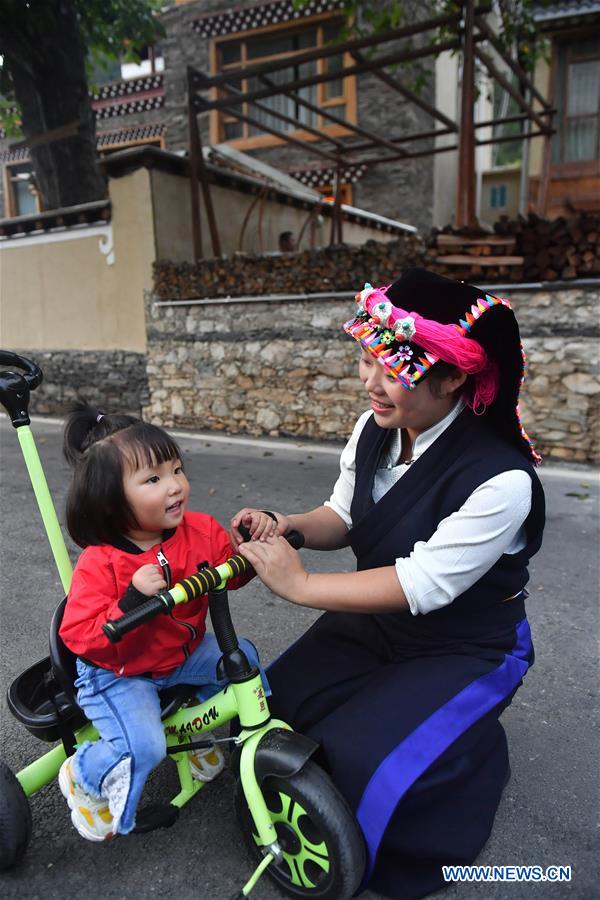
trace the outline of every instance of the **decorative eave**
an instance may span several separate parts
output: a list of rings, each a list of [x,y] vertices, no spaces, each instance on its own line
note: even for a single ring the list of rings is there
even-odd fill
[[[600,21],[600,0],[579,0],[575,3],[559,2],[546,4],[533,8],[533,18],[540,29],[545,32],[558,31],[565,28],[573,28],[581,26],[589,27]]]
[[[333,167],[311,166],[303,166],[305,167],[290,168],[286,172],[301,183],[309,187],[321,187],[334,184],[337,170]],[[368,167],[364,164],[356,164],[343,167],[340,174],[342,183],[355,183],[359,181],[366,172]]]
[[[141,146],[118,151],[103,158],[100,163],[108,174],[117,177],[142,167],[165,171],[189,178],[189,159],[176,153],[148,145]],[[220,186],[255,195],[264,192],[264,181],[206,162],[205,166],[209,181]],[[342,213],[344,220],[368,225],[384,232],[399,234],[408,232],[412,233],[416,232],[416,228],[361,209],[342,204]],[[270,186],[268,194],[280,203],[310,211],[315,208],[316,200],[306,199],[275,186]],[[333,205],[321,203],[318,210],[325,215],[332,215]]]
[[[98,224],[106,224],[111,219],[111,205],[109,200],[102,200],[35,214],[4,219],[0,219],[0,240],[52,232],[79,226],[88,226]]]
[[[163,107],[165,91],[163,73],[157,73],[153,75],[113,82],[102,86],[98,92],[91,96],[92,106],[96,120],[102,120],[157,109]]]
[[[292,0],[274,0],[274,2],[261,3],[244,8],[236,7],[225,12],[208,13],[192,21],[191,26],[196,33],[205,38],[211,38],[228,34],[247,31],[271,25],[297,21],[320,14],[339,10],[342,5],[338,0],[311,0],[300,8],[296,8]]]
[[[90,93],[93,106],[96,101],[101,101],[128,96],[135,94],[153,92],[159,90],[164,89],[164,79],[162,73],[155,73],[150,75],[116,81],[102,85],[96,93]]]
[[[124,128],[101,132],[97,132],[97,148],[103,148],[130,143],[147,141],[164,135],[166,131],[166,126],[164,122],[157,122],[141,125],[134,125]],[[29,150],[25,146],[13,150],[9,149],[0,153],[0,163],[26,162],[30,160]]]
[[[165,134],[166,126],[164,122],[157,122],[144,125],[137,125],[126,128],[104,132],[97,132],[97,147],[106,147],[133,142],[150,140],[153,138],[161,137]]]

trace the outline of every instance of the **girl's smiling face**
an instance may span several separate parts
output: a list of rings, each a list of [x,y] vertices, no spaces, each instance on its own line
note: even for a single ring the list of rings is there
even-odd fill
[[[412,439],[439,421],[450,412],[455,402],[454,392],[466,381],[466,374],[456,369],[456,375],[448,376],[439,382],[439,397],[433,394],[428,384],[422,383],[412,390],[405,389],[400,382],[387,373],[379,361],[361,347],[361,357],[359,365],[359,375],[369,396],[376,423],[383,428],[406,428]]]
[[[131,530],[127,535],[132,541],[160,541],[164,531],[175,527],[180,524],[189,498],[190,487],[180,459],[175,458],[161,463],[144,464],[136,469],[129,461],[126,462],[123,483],[125,496],[137,523],[137,528]]]

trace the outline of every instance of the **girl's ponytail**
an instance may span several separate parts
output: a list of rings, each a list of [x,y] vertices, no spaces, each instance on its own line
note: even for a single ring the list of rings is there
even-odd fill
[[[66,460],[71,466],[76,467],[81,461],[86,451],[95,443],[113,433],[141,421],[133,416],[122,414],[105,414],[100,410],[83,400],[77,400],[74,405],[66,421],[63,442],[63,453]]]

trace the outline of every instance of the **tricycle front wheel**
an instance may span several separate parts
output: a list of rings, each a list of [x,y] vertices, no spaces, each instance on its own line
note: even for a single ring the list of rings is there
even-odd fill
[[[0,870],[5,870],[16,864],[23,856],[29,843],[32,827],[32,820],[30,807],[26,796],[18,780],[8,766],[0,760]]]
[[[289,777],[267,776],[260,785],[283,852],[281,861],[272,861],[266,871],[286,893],[294,897],[315,898],[319,900],[341,900],[352,897],[360,883],[365,868],[365,846],[359,827],[347,803],[325,773],[310,759],[299,772]],[[237,782],[236,809],[251,853],[258,859],[262,856],[254,826],[240,781]]]

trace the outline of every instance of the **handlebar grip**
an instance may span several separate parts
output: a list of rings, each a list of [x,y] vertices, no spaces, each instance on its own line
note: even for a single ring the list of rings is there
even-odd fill
[[[174,601],[168,593],[164,592],[151,597],[138,607],[126,613],[117,620],[108,620],[102,627],[103,632],[111,643],[118,643],[123,636],[143,623],[150,620],[160,614],[166,614],[174,605]]]
[[[300,549],[304,546],[305,540],[304,535],[300,532],[296,530],[292,530],[285,537],[289,544],[296,550]],[[249,528],[245,524],[241,523],[238,527],[239,532],[243,538],[244,542],[249,542],[251,539]]]
[[[296,530],[291,530],[285,537],[288,542],[292,548],[297,550],[301,549],[304,545],[305,539],[304,535],[300,532]]]

